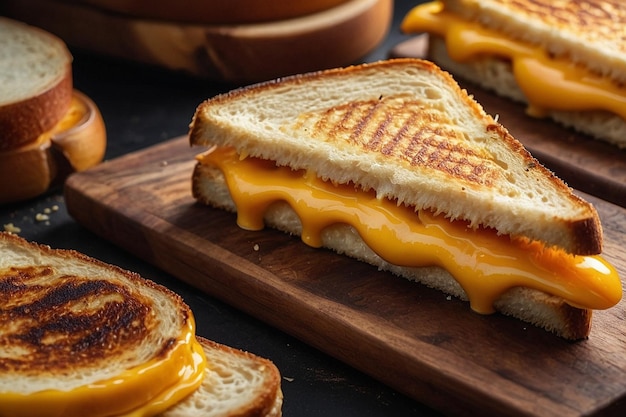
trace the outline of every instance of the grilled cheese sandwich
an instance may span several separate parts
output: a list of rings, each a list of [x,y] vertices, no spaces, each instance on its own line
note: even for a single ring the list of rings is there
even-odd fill
[[[626,147],[626,143],[621,126],[626,119],[626,90],[622,73],[610,71],[623,60],[617,50],[614,60],[606,57],[604,47],[619,36],[619,32],[602,37],[589,38],[598,28],[590,30],[591,24],[577,10],[597,7],[593,1],[569,2],[567,6],[541,1],[532,5],[524,2],[514,6],[508,2],[480,5],[471,1],[434,1],[417,6],[406,15],[400,28],[406,33],[428,33],[430,37],[429,57],[443,67],[458,75],[506,97],[527,103],[527,114],[537,117],[551,117],[564,124],[621,147]],[[579,53],[586,58],[579,58],[575,49],[598,49],[593,62],[585,61],[591,53]],[[621,21],[626,12],[620,4],[608,2],[621,11],[605,20]],[[562,17],[557,25],[547,14],[551,11]],[[572,39],[577,39],[578,43],[571,44]],[[562,35],[552,35],[561,31]],[[521,27],[522,22],[528,29]]]
[[[9,233],[0,233],[0,344],[3,348],[0,357],[0,416],[129,416],[138,417],[178,415],[194,415],[220,408],[227,413],[236,411],[243,415],[281,416],[282,399],[278,370],[270,361],[224,347],[196,336],[194,314],[180,297],[167,289],[127,271],[100,262],[74,251],[60,250],[29,243]],[[228,378],[224,377],[225,362],[231,365]],[[232,404],[234,395],[242,396],[238,404]]]
[[[499,310],[550,329],[567,338],[576,339],[588,336],[591,309],[611,308],[622,297],[621,282],[612,266],[596,254],[601,252],[601,230],[596,212],[537,162],[446,75],[429,62],[415,60],[394,60],[288,78],[240,89],[204,102],[197,110],[190,131],[191,144],[211,147],[199,157],[192,180],[194,196],[201,202],[237,212],[240,227],[257,230],[266,224],[298,235],[310,246],[325,246],[468,300],[473,309],[484,314]],[[569,316],[574,325],[544,318],[529,311],[514,311],[505,300],[521,288],[533,290],[520,298],[531,299],[525,307],[548,302],[536,294],[560,300],[554,316]],[[534,215],[542,231],[529,224]],[[554,216],[546,220],[547,210]]]
[[[452,221],[426,210],[415,210],[388,199],[378,199],[373,192],[366,192],[350,185],[334,185],[317,177],[313,172],[294,171],[287,167],[277,167],[265,160],[250,157],[242,159],[230,148],[217,148],[198,157],[199,164],[218,167],[224,176],[231,197],[237,209],[237,222],[243,229],[260,230],[265,226],[264,215],[272,204],[283,200],[294,210],[301,223],[300,236],[305,243],[314,247],[323,247],[322,230],[338,223],[350,225],[373,251],[385,261],[395,265],[412,268],[438,265],[449,271],[464,290],[473,310],[483,314],[493,313],[495,300],[508,290],[517,286],[532,288],[559,296],[575,307],[591,309],[606,309],[616,304],[621,297],[621,283],[614,268],[599,256],[576,256],[519,238],[511,240],[508,236],[499,235],[493,230],[469,227],[465,221]]]

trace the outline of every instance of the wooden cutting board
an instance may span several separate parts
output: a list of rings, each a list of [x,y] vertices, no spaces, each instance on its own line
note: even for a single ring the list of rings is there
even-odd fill
[[[609,413],[620,415],[626,410],[626,302],[621,302],[613,309],[596,313],[590,339],[576,343],[567,342],[539,329],[500,315],[484,316],[471,312],[468,304],[332,252],[308,247],[298,239],[272,230],[253,232],[237,228],[234,215],[196,204],[190,193],[190,177],[197,149],[191,149],[184,136],[105,163],[94,169],[70,176],[66,185],[66,202],[69,213],[87,228],[182,280],[250,314],[359,369],[423,403],[450,414],[588,416]],[[605,256],[626,278],[626,209],[591,197],[600,212],[605,232]],[[199,311],[197,321],[203,320],[203,312]]]
[[[499,116],[499,121],[510,131],[512,135],[526,146],[536,158],[552,170],[572,187],[603,198],[603,199],[626,207],[626,149],[621,150],[614,146],[593,139],[583,134],[564,128],[549,120],[541,120],[527,116],[525,112],[525,106],[500,97],[462,79],[457,79],[460,85],[468,90],[484,108],[487,113]],[[391,57],[400,57],[423,58],[427,56],[428,39],[427,35],[417,35],[397,45],[389,52]]]

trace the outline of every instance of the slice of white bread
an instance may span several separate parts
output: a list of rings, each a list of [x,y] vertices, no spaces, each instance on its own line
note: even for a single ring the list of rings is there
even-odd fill
[[[32,394],[45,390],[67,390],[108,380],[121,375],[127,370],[168,354],[184,330],[189,329],[192,313],[181,297],[164,287],[130,272],[71,250],[55,249],[27,241],[15,235],[0,232],[0,344],[3,348],[0,358],[0,401],[4,393]],[[202,384],[185,399],[164,412],[164,416],[280,416],[282,403],[279,371],[271,361],[197,337],[208,359]],[[118,404],[100,396],[88,398],[89,405],[99,411]]]
[[[53,127],[63,116],[69,108],[73,90],[72,75],[72,57],[64,42],[55,36],[38,28],[0,16],[0,38],[2,42],[0,49],[0,151],[12,149],[36,140],[39,135]]]
[[[9,150],[0,151],[0,204],[21,201],[38,196],[52,187],[59,186],[72,172],[85,170],[101,162],[105,154],[107,141],[104,121],[98,108],[92,100],[79,91],[74,90],[72,102],[68,111],[54,127],[39,136],[36,140]]]
[[[192,394],[184,400],[162,414],[163,417],[190,417],[194,416],[211,417],[280,417],[282,413],[283,393],[282,395],[280,374],[275,365],[267,359],[199,337],[197,338],[203,347],[209,365],[202,385]]]
[[[22,201],[40,195],[52,187],[62,184],[69,173],[86,169],[99,163],[104,158],[106,147],[106,133],[103,119],[96,104],[85,95],[73,89],[72,70],[72,57],[64,42],[55,36],[39,28],[4,17],[0,17],[0,99],[0,204]]]
[[[569,187],[539,163],[507,131],[490,116],[446,73],[430,62],[410,59],[399,59],[300,75],[238,89],[206,101],[198,107],[190,127],[190,144],[198,146],[233,146],[238,153],[275,161],[280,165],[313,171],[322,179],[341,184],[351,182],[365,190],[374,189],[379,198],[395,199],[399,203],[444,214],[451,219],[465,219],[473,225],[493,228],[502,234],[525,236],[576,254],[598,254],[602,247],[602,232],[599,218],[593,206],[575,195]]]
[[[552,332],[565,339],[578,340],[588,336],[591,328],[592,310],[576,308],[566,303],[562,298],[554,296],[529,288],[515,287],[503,294],[494,304],[495,310]],[[467,297],[463,289],[450,273],[444,269],[436,267],[413,268],[397,266],[389,263],[376,254],[368,247],[353,227],[345,225],[336,225],[322,230],[322,241],[324,247],[368,263],[397,275],[442,291],[466,301]],[[231,197],[222,172],[217,168],[209,165],[197,164],[194,170],[192,183],[193,193],[198,202],[236,213],[236,207]],[[299,218],[287,203],[273,203],[265,213],[264,220],[266,225],[297,236],[301,235],[302,227]]]
[[[482,56],[471,61],[460,63],[450,58],[444,41],[441,37],[429,35],[428,58],[434,61],[444,69],[449,71],[460,79],[470,81],[501,96],[523,103],[528,104],[528,101],[516,82],[510,61],[495,57]],[[620,148],[626,148],[626,120],[616,114],[605,111],[562,111],[548,110],[546,112],[548,117],[564,126],[569,127],[603,141],[613,144]]]

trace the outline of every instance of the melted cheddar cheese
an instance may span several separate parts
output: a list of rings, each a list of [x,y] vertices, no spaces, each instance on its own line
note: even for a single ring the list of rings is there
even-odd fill
[[[197,389],[202,382],[206,366],[206,360],[202,347],[195,337],[195,323],[191,316],[186,327],[174,343],[174,347],[163,357],[156,357],[143,364],[128,370],[113,378],[89,384],[67,391],[52,389],[26,394],[0,392],[0,416],[15,417],[27,416],[72,417],[122,416],[131,417],[147,417],[156,415],[176,404]]]
[[[349,185],[335,185],[317,178],[314,172],[296,171],[286,167],[277,167],[273,162],[249,157],[241,159],[231,148],[217,148],[197,157],[200,163],[217,166],[223,173],[232,198],[237,208],[237,221],[240,227],[251,230],[258,230],[264,227],[263,217],[267,207],[278,201],[286,201],[293,209],[302,222],[302,240],[313,248],[322,246],[322,230],[331,225],[341,223],[354,227],[368,246],[383,259],[392,264],[410,267],[439,266],[449,271],[465,291],[473,310],[486,314],[494,311],[493,303],[506,290],[519,286],[534,288],[561,297],[573,306],[592,309],[604,309],[614,306],[622,297],[621,281],[615,269],[599,256],[574,256],[559,250],[549,249],[538,243],[499,235],[493,230],[471,228],[464,221],[452,221],[423,210],[418,211],[387,199],[378,199],[374,192],[366,192]]]
[[[516,81],[529,103],[528,113],[537,116],[543,116],[548,110],[573,111],[606,110],[626,119],[626,90],[605,77],[599,76],[580,66],[576,66],[565,59],[549,57],[543,48],[504,37],[496,31],[483,27],[476,22],[467,21],[445,10],[440,2],[436,1],[414,7],[404,18],[401,27],[405,33],[425,32],[444,37],[449,57],[458,62],[467,62],[479,56],[497,56],[510,60]]]

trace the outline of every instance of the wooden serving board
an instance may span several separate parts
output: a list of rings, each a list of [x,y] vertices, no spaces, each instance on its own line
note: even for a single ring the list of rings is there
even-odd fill
[[[256,317],[361,370],[421,402],[449,414],[573,416],[620,415],[626,410],[626,302],[622,301],[613,309],[596,312],[591,338],[573,344],[534,327],[500,315],[483,316],[470,311],[468,304],[330,251],[309,248],[297,238],[272,230],[253,232],[236,227],[235,215],[197,204],[190,194],[190,178],[197,149],[191,149],[183,136],[103,164],[91,170],[70,176],[66,184],[66,202],[69,213],[87,228],[184,281]],[[626,209],[589,197],[598,207],[605,229],[605,256],[626,278]],[[196,312],[198,322],[204,312]]]
[[[536,158],[575,188],[600,197],[606,200],[626,207],[626,149],[621,150],[616,147],[563,127],[550,120],[533,118],[526,115],[524,105],[498,96],[462,79],[457,79],[458,83],[470,93],[483,107],[487,113],[499,116],[499,121],[509,130],[512,135],[526,146]],[[427,35],[417,35],[395,46],[390,52],[390,57],[402,57],[423,58],[427,56],[428,39]]]

